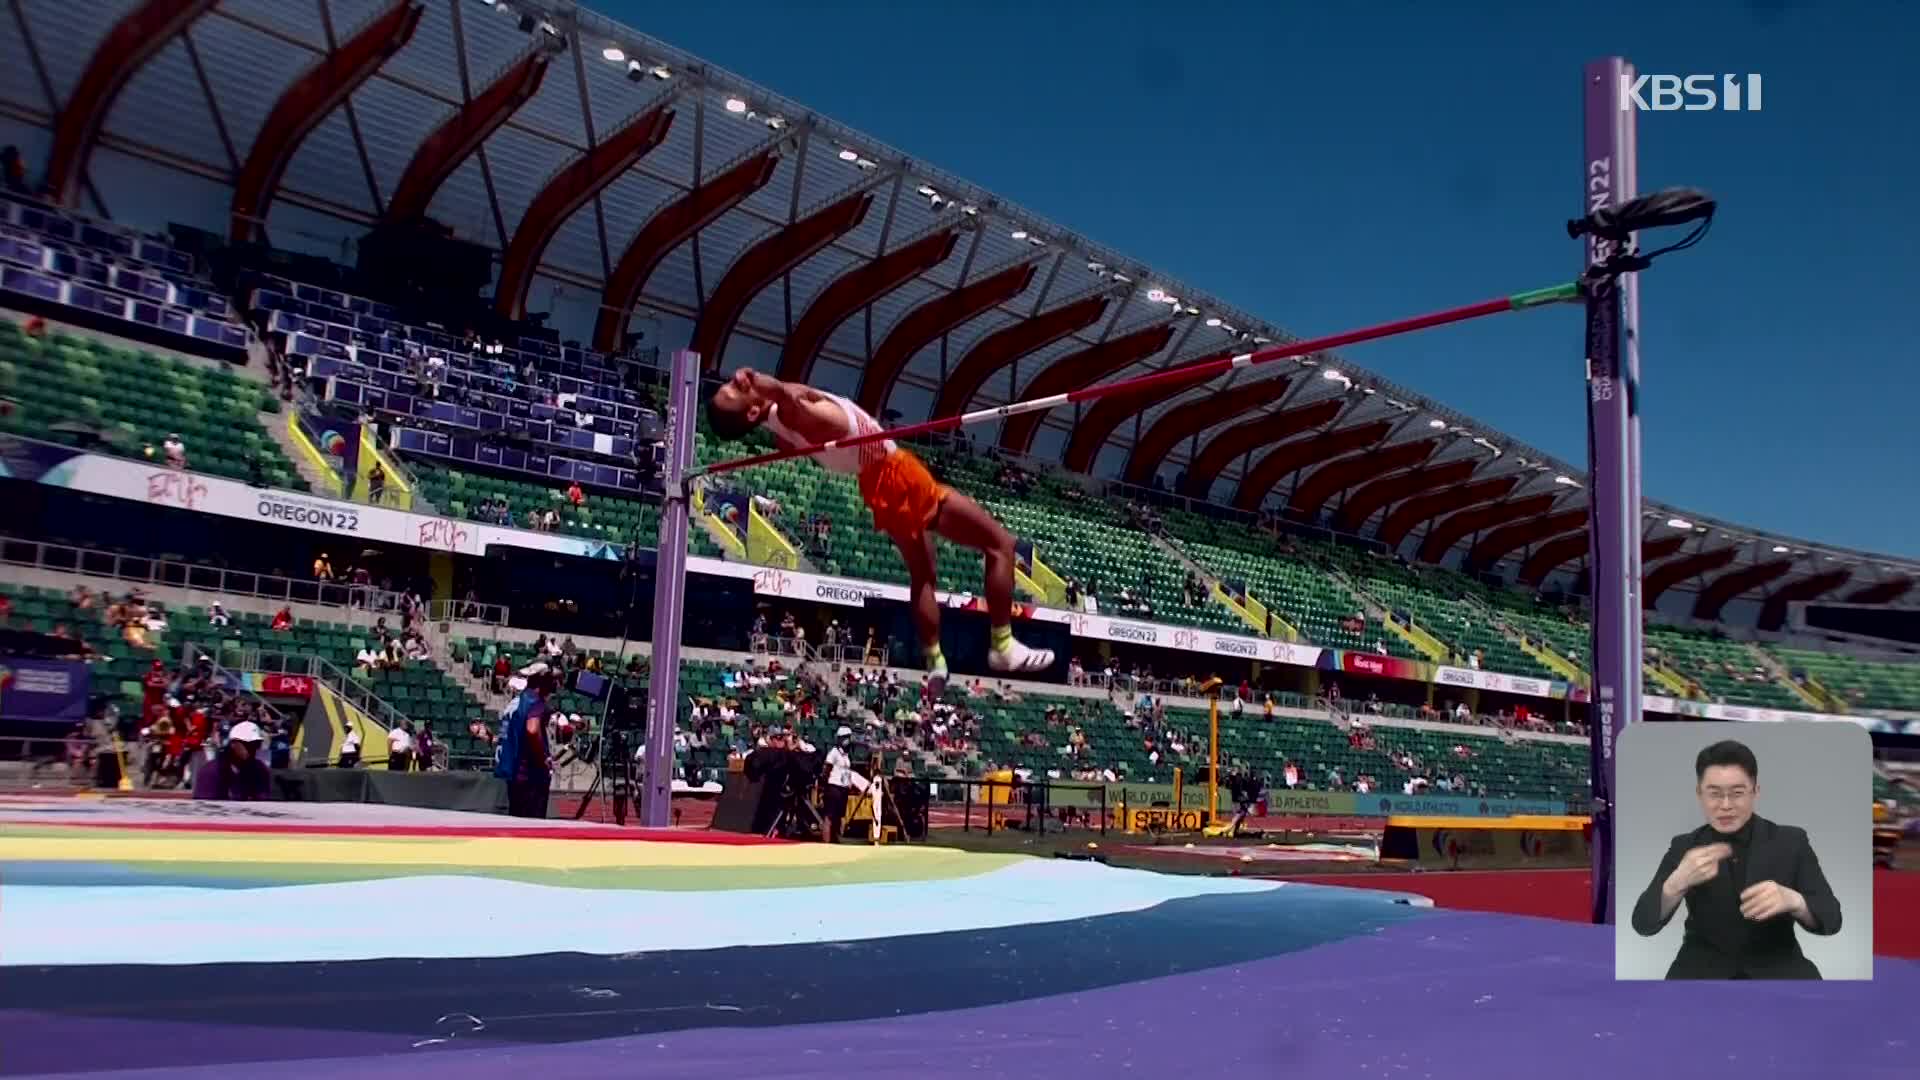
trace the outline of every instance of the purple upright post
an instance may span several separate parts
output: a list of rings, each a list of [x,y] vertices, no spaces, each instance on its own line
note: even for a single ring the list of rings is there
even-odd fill
[[[1637,285],[1632,274],[1591,285],[1586,314],[1586,381],[1589,428],[1590,579],[1593,614],[1589,716],[1592,743],[1593,833],[1592,917],[1595,923],[1613,923],[1615,748],[1624,724],[1641,719],[1641,579],[1637,316]],[[1633,68],[1616,56],[1586,65],[1584,84],[1585,151],[1582,162],[1582,215],[1622,203],[1636,196],[1635,113],[1623,105],[1620,87],[1633,78]],[[1586,241],[1585,266],[1589,268],[1615,255],[1614,242],[1590,235]]]
[[[665,420],[664,496],[656,563],[645,772],[640,816],[642,825],[659,829],[669,825],[674,738],[677,721],[679,655],[684,614],[690,511],[686,479],[694,464],[694,435],[701,356],[681,349],[672,354]]]

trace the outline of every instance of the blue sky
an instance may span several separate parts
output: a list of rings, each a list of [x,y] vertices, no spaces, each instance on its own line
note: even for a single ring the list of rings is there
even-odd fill
[[[1585,60],[1619,51],[1647,72],[1760,72],[1765,78],[1764,112],[1646,114],[1641,121],[1641,189],[1688,183],[1713,190],[1723,208],[1705,245],[1664,263],[1643,281],[1645,491],[1651,499],[1812,540],[1920,557],[1920,357],[1903,312],[1920,311],[1920,216],[1911,205],[1920,159],[1911,119],[1920,109],[1907,51],[1920,39],[1920,6],[1891,3],[1465,4],[970,3],[772,2],[667,5],[599,0],[596,9],[741,74],[1299,334],[1311,336],[1560,281],[1578,272],[1579,249],[1559,229],[1579,198],[1579,71]],[[1585,462],[1578,313],[1555,308],[1348,350],[1347,358],[1567,460]]]

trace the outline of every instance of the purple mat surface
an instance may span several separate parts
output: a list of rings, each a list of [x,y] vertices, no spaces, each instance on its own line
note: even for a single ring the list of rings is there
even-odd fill
[[[1394,925],[1370,935],[1254,962],[1093,991],[981,1008],[862,1022],[750,1029],[711,1029],[563,1044],[460,1048],[457,1041],[373,1056],[280,1061],[270,1068],[276,1078],[368,1077],[526,1080],[527,1075],[842,1077],[853,1074],[927,1078],[1037,1075],[1057,1079],[1197,1071],[1238,1076],[1407,1077],[1473,1080],[1642,1080],[1671,1076],[1903,1078],[1916,1076],[1911,1001],[1920,1000],[1920,963],[1881,960],[1873,983],[1617,984],[1611,979],[1611,929],[1498,915],[1446,913]],[[174,1030],[172,1038],[258,1038],[259,1028]],[[119,1075],[154,1077],[204,1075],[204,1069],[151,1069]],[[281,1042],[290,1058],[318,1032]]]

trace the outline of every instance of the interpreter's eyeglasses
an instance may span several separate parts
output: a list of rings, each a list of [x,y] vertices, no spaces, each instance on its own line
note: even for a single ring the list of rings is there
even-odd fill
[[[1752,795],[1751,789],[1745,788],[1720,789],[1716,788],[1707,788],[1702,791],[1703,799],[1710,804],[1722,804],[1735,805],[1743,803]]]

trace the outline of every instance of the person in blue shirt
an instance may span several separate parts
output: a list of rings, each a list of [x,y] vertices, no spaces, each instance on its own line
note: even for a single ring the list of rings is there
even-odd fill
[[[546,736],[547,698],[555,683],[554,675],[545,663],[536,663],[521,671],[527,685],[502,715],[498,753],[494,773],[508,785],[508,814],[517,817],[546,818],[551,780],[551,751]]]

